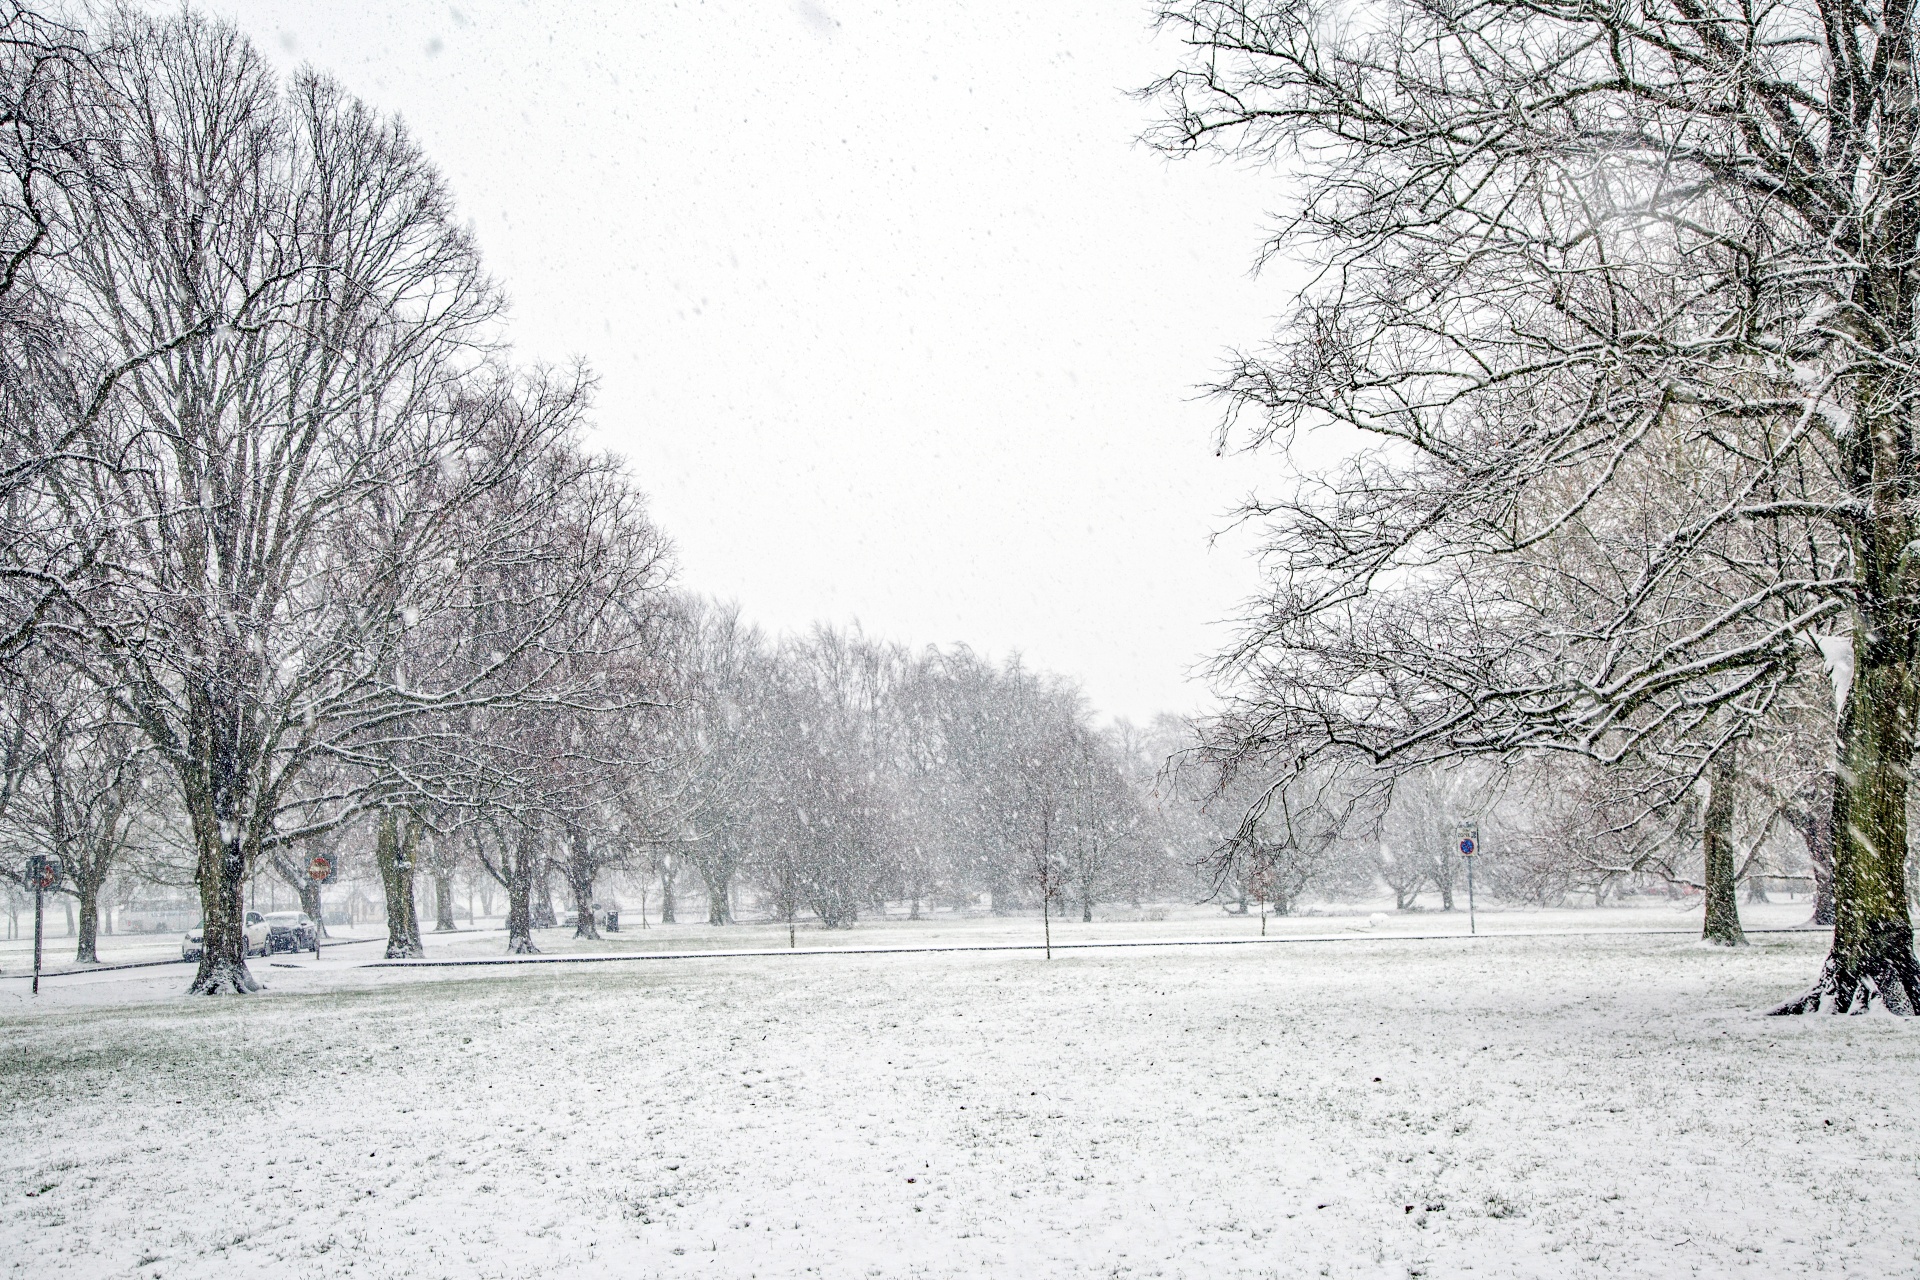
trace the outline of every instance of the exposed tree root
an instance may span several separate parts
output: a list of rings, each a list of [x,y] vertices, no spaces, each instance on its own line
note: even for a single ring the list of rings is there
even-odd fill
[[[253,978],[243,959],[236,961],[203,955],[199,969],[188,990],[189,994],[249,994],[263,990],[263,985]]]
[[[1890,1013],[1911,1017],[1920,1011],[1920,969],[1910,950],[1903,954],[1897,952],[1850,969],[1830,954],[1816,983],[1807,993],[1770,1011],[1775,1016],[1824,1012],[1858,1014],[1868,1012],[1877,1002]]]
[[[508,951],[509,955],[528,954],[540,954],[539,949],[535,946],[530,937],[522,936],[514,936],[509,939]]]
[[[425,954],[424,947],[419,942],[408,939],[390,939],[385,951],[385,959],[405,959],[424,958]]]

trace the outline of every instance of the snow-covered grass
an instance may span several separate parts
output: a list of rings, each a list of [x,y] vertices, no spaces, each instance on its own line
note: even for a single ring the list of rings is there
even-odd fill
[[[1367,931],[1394,935],[1467,933],[1469,924],[1463,896],[1460,910],[1392,912],[1390,901],[1318,905],[1287,918],[1234,914],[1215,904],[1169,903],[1101,906],[1092,925],[1082,925],[1076,912],[1053,922],[1057,942],[1262,936],[1325,936]],[[885,915],[869,915],[851,929],[823,930],[808,919],[798,923],[796,942],[808,948],[1038,944],[1043,925],[1036,911],[999,917],[941,911],[910,921],[903,904],[893,904]],[[787,926],[751,915],[738,924],[717,929],[704,923],[704,903],[672,925],[643,921],[635,910],[624,913],[624,928],[596,942],[575,941],[570,927],[538,931],[536,941],[544,953],[778,948],[788,946]],[[1480,931],[1495,933],[1578,930],[1700,930],[1701,912],[1698,896],[1677,902],[1648,897],[1601,909],[1545,909],[1485,903],[1477,915]],[[496,917],[470,922],[460,916],[458,933],[439,935],[423,924],[430,957],[470,958],[505,954],[504,918]],[[180,933],[100,934],[96,947],[102,965],[178,959]],[[1742,916],[1748,928],[1794,927],[1805,921],[1810,907],[1803,898],[1758,905],[1742,904]],[[43,963],[49,972],[75,969],[74,944],[57,912],[50,918]],[[17,975],[31,967],[31,916],[20,938],[0,940],[0,975]],[[336,943],[384,939],[384,921],[366,920],[352,926],[332,926]],[[364,946],[352,954],[365,958]]]
[[[172,968],[56,979],[37,1005],[15,979],[0,986],[7,1135],[0,1157],[0,1274],[27,1276],[1403,1276],[1920,1274],[1920,1038],[1892,1017],[1769,1019],[1758,1012],[1812,980],[1824,945],[1818,934],[1772,934],[1731,953],[1681,937],[1632,934],[1411,939],[1436,918],[1402,917],[1340,940],[1282,946],[914,955],[820,955],[508,969],[360,969],[346,952],[259,970],[272,989],[258,999],[188,1000]],[[1019,921],[944,927],[994,940]]]

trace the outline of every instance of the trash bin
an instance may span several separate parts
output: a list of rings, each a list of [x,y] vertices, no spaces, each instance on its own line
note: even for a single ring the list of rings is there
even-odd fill
[[[608,910],[605,914],[604,930],[608,932],[619,932],[619,913],[615,910]]]

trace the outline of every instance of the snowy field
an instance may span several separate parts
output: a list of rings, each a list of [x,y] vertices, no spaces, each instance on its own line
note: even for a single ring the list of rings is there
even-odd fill
[[[1390,900],[1368,905],[1326,904],[1287,918],[1231,914],[1216,904],[1171,904],[1101,907],[1090,926],[1076,918],[1053,921],[1054,939],[1060,943],[1277,937],[1324,937],[1371,932],[1395,936],[1467,934],[1470,926],[1466,909],[1442,913],[1435,895],[1424,895],[1431,908],[1402,913],[1392,911]],[[865,917],[852,929],[824,930],[803,920],[794,939],[799,947],[815,949],[1040,945],[1044,933],[1037,913],[997,917],[939,912],[912,922],[897,903],[886,918]],[[623,929],[596,942],[575,942],[571,927],[537,931],[536,941],[544,954],[785,949],[790,940],[786,925],[753,920],[719,929],[704,924],[704,907],[683,912],[681,924],[641,923],[634,911],[625,912]],[[1645,898],[1599,910],[1483,906],[1476,917],[1480,932],[1653,931],[1699,934],[1702,918],[1697,895],[1691,903]],[[423,935],[430,959],[467,959],[503,956],[505,949],[504,918],[496,917],[470,922],[462,915],[454,934],[437,934],[426,924]],[[97,950],[104,965],[178,960],[180,933],[100,935]],[[1750,930],[1795,927],[1807,919],[1809,903],[1804,897],[1741,906],[1742,919]],[[383,921],[367,920],[352,926],[333,926],[331,944],[345,948],[339,958],[376,959],[385,935]],[[20,938],[0,939],[0,1008],[4,1008],[4,978],[31,968],[31,915],[27,916]],[[46,971],[74,971],[74,943],[51,913],[44,946]]]
[[[1757,1013],[1811,981],[1824,945],[1817,933],[1770,933],[1737,953],[1631,928],[1697,928],[1697,916],[1644,910],[1489,914],[1492,937],[1419,938],[1465,922],[1432,914],[1268,922],[1271,930],[1336,937],[1265,945],[1032,952],[802,955],[505,968],[367,969],[377,945],[255,965],[272,989],[260,999],[187,1000],[179,965],[52,979],[36,1004],[17,977],[0,979],[7,1142],[0,1157],[0,1274],[16,1276],[885,1277],[1920,1275],[1920,1038],[1892,1017],[1767,1019]],[[875,924],[831,939],[840,945],[1032,941],[1037,920]],[[1258,923],[1195,913],[1186,918],[1061,926],[1057,940],[1248,934]],[[662,949],[771,944],[774,930],[679,926],[623,936]],[[431,953],[498,954],[497,934],[427,939]],[[1797,922],[1805,903],[1748,910],[1749,926]]]

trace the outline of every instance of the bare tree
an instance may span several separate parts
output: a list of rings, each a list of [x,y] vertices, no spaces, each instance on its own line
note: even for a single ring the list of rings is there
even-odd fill
[[[1296,429],[1334,423],[1378,447],[1254,512],[1274,522],[1273,561],[1288,568],[1229,667],[1243,679],[1236,731],[1252,751],[1330,742],[1378,759],[1548,744],[1615,760],[1651,736],[1691,745],[1700,770],[1771,705],[1806,634],[1838,628],[1851,646],[1835,803],[1835,939],[1819,983],[1783,1010],[1920,1007],[1902,859],[1920,626],[1911,545],[1920,456],[1905,425],[1913,410],[1920,114],[1913,83],[1914,11],[1830,0],[1593,6],[1498,0],[1470,7],[1194,1],[1164,13],[1192,53],[1156,90],[1169,108],[1161,145],[1289,160],[1301,196],[1273,251],[1307,250],[1324,267],[1273,348],[1237,361],[1223,390],[1257,419],[1252,443],[1281,443]],[[1606,551],[1570,571],[1550,553],[1578,525]],[[1685,494],[1675,463],[1691,466],[1696,503],[1635,505],[1641,493]],[[1501,559],[1528,565],[1512,578],[1488,570]]]
[[[16,768],[9,803],[0,812],[17,848],[47,853],[61,860],[65,885],[78,907],[76,960],[95,963],[102,894],[109,880],[149,832],[156,811],[163,803],[146,746],[130,727],[114,720],[111,705],[73,674],[42,662],[29,667],[0,700],[0,730],[7,734]]]
[[[277,825],[305,767],[325,755],[362,765],[389,760],[410,716],[460,701],[486,673],[407,670],[401,660],[409,629],[460,604],[454,527],[570,424],[569,414],[506,413],[500,378],[474,384],[474,349],[497,305],[437,176],[402,130],[315,75],[300,76],[284,95],[238,33],[194,15],[152,20],[127,12],[111,81],[128,108],[116,116],[117,181],[89,189],[82,248],[70,256],[71,284],[103,339],[143,358],[122,377],[103,423],[119,466],[78,476],[62,496],[76,526],[111,531],[94,580],[57,627],[57,649],[119,703],[179,783],[196,845],[207,943],[194,991],[249,991],[256,986],[242,958],[240,891],[263,849],[304,835]],[[335,817],[392,795],[395,779],[363,771],[377,794],[336,797]],[[196,335],[150,357],[152,333]]]

